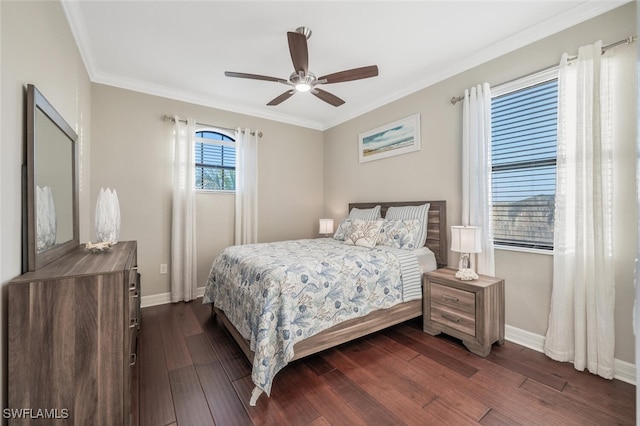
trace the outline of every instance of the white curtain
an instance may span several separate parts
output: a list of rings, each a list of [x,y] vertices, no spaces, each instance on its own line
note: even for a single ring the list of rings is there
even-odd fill
[[[463,105],[463,145],[462,172],[463,186],[462,209],[462,226],[477,226],[481,228],[482,237],[481,252],[477,256],[478,261],[475,270],[479,273],[489,275],[495,275],[495,269],[491,209],[491,93],[489,83],[484,84],[465,90]]]
[[[257,221],[258,201],[258,131],[254,130],[240,128],[236,130],[236,198],[235,221],[235,245],[256,243],[258,227]]]
[[[572,361],[577,370],[587,370],[606,378],[612,378],[614,374],[614,314],[615,296],[612,241],[613,176],[610,107],[609,72],[601,53],[602,42],[581,47],[576,62],[569,64],[567,54],[563,55],[559,67],[558,138],[557,177],[555,220],[553,286],[549,321],[544,350],[549,357],[559,361]]]
[[[196,298],[197,276],[196,235],[195,231],[196,221],[195,198],[195,133],[196,123],[194,119],[187,119],[185,124],[175,117],[174,138],[173,193],[171,254],[171,302],[188,301]]]

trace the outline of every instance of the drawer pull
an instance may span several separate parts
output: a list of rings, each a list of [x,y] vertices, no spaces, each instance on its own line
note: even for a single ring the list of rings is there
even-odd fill
[[[138,291],[135,291],[131,297],[134,298],[134,299],[139,297],[139,295]]]
[[[130,366],[135,366],[135,365],[137,361],[137,355],[136,353],[132,353],[131,355],[130,353]]]
[[[442,317],[450,321],[452,321],[458,323],[460,320],[460,318],[450,314],[445,313],[441,313]]]
[[[137,287],[136,283],[134,282],[132,283],[130,283],[129,291],[135,291]]]
[[[137,326],[138,324],[138,318],[132,318],[130,321],[130,323],[129,328],[133,328]]]
[[[460,300],[456,297],[455,297],[448,295],[444,294],[443,296],[442,294],[442,299],[446,301],[453,302],[457,302]]]

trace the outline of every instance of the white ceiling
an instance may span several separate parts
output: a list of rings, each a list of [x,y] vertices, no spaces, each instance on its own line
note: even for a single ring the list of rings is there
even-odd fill
[[[352,118],[446,78],[619,6],[629,0],[585,1],[531,1],[513,0],[491,1],[266,1],[159,1],[63,0],[63,6],[92,81],[189,102],[323,130]],[[300,26],[310,27],[314,33],[308,41],[310,71],[319,76],[347,69],[376,64],[380,75],[369,79],[321,86],[347,102],[335,108],[308,93],[298,93],[278,106],[266,106],[267,102],[289,88],[279,83],[224,77],[224,70],[259,74],[287,79],[293,70],[288,48],[286,33]]]

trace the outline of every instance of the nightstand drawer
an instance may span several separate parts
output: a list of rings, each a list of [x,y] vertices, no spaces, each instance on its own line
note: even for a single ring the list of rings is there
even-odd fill
[[[452,328],[458,330],[471,336],[475,336],[475,314],[471,314],[456,310],[442,304],[431,302],[431,310],[430,319],[441,324]]]
[[[436,303],[449,307],[458,312],[470,314],[473,318],[475,315],[475,293],[473,292],[461,290],[431,282],[430,287],[431,304]]]

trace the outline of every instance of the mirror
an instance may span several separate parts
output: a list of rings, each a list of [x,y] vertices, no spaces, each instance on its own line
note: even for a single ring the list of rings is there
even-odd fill
[[[27,130],[25,196],[25,219],[26,231],[23,233],[26,239],[23,266],[24,271],[34,271],[76,248],[79,244],[76,161],[76,147],[77,135],[41,93],[32,85],[27,86]]]

